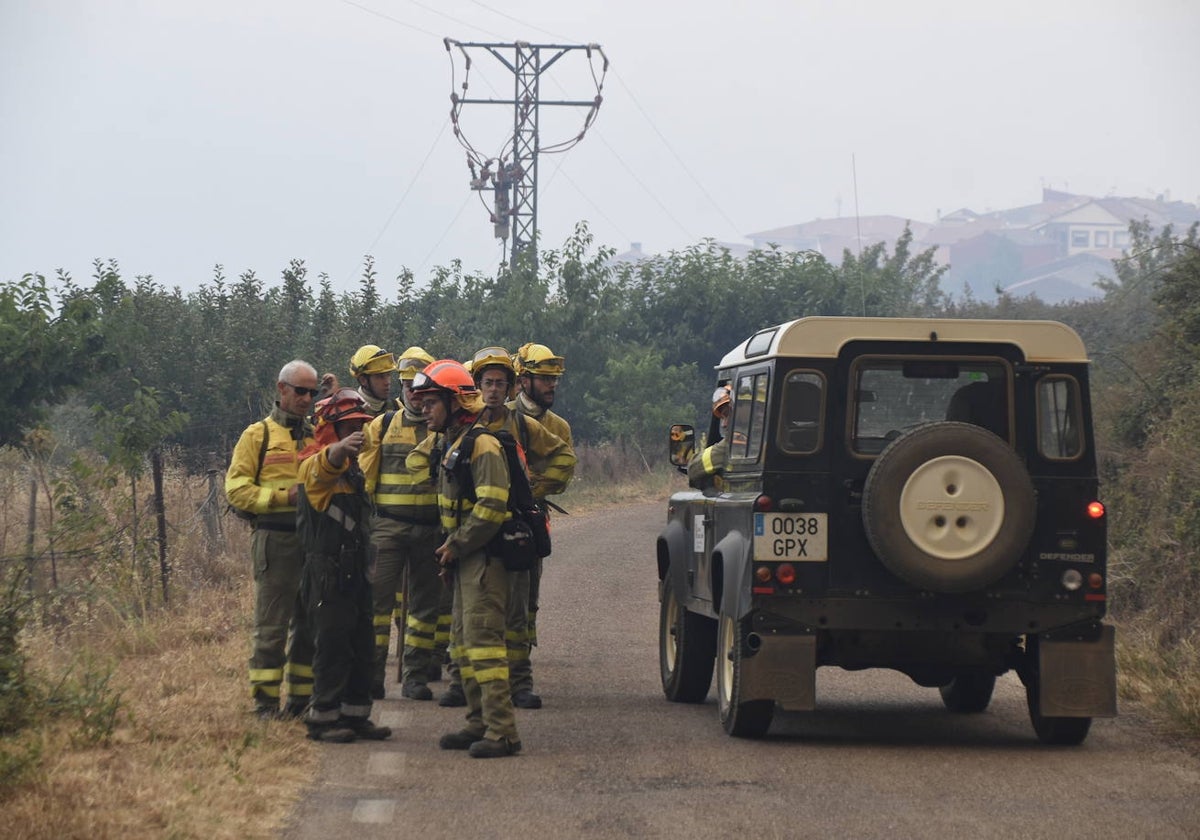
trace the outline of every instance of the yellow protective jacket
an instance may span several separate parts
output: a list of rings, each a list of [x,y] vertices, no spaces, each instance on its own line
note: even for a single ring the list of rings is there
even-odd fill
[[[294,524],[295,506],[288,503],[288,489],[300,482],[298,452],[313,442],[311,426],[302,418],[286,413],[277,405],[264,420],[248,426],[243,432],[234,448],[225,481],[225,492],[230,505],[259,517],[260,521],[287,525]],[[264,428],[268,437],[266,451],[262,449]]]
[[[546,496],[562,493],[573,476],[577,458],[570,444],[551,432],[538,421],[513,409],[504,406],[493,410],[493,418],[485,427],[491,431],[506,430],[524,448],[532,494],[536,499],[541,500]]]
[[[452,427],[443,435],[431,435],[414,448],[406,462],[409,472],[419,479],[429,475],[433,448],[436,440],[451,442],[439,450],[437,468],[438,502],[442,526],[449,536],[448,542],[457,558],[483,550],[509,516],[508,501],[510,483],[507,461],[500,443],[494,436],[483,434],[475,439],[469,463],[469,472],[474,488],[475,501],[470,498],[470,488],[460,483],[457,477],[458,448],[471,424],[462,424]]]
[[[427,531],[440,527],[436,484],[428,478],[428,469],[424,471],[424,478],[417,478],[406,466],[407,457],[418,444],[430,435],[424,419],[405,410],[397,410],[384,432],[386,413],[374,419],[364,429],[364,445],[358,459],[366,481],[366,490],[375,505],[376,518],[372,531],[378,536],[415,536],[415,531]]]
[[[723,485],[723,475],[726,464],[728,452],[728,439],[723,439],[693,456],[688,465],[687,472],[689,486],[698,489],[705,489],[716,486],[719,490]]]
[[[526,450],[529,462],[531,485],[535,498],[542,500],[545,496],[562,493],[573,476],[574,468],[577,460],[573,447],[570,425],[562,417],[538,405],[522,393],[506,404],[507,408],[535,421],[553,437],[565,443],[566,449],[549,457],[544,466],[540,464],[535,466],[535,458],[528,454],[535,451],[532,437],[527,439],[514,432],[514,436]]]

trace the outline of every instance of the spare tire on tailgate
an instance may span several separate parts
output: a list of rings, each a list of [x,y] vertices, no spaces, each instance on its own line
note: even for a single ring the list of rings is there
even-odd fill
[[[1035,489],[1022,461],[1006,442],[980,426],[956,422],[936,422],[917,427],[900,435],[879,454],[864,483],[862,516],[868,540],[882,563],[901,580],[928,591],[959,594],[992,584],[1012,568],[1028,545],[1036,517]]]

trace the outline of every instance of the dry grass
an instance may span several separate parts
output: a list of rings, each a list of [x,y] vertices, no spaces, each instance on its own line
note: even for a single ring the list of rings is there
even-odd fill
[[[621,447],[577,445],[576,450],[578,461],[574,478],[563,496],[550,497],[552,501],[573,513],[583,513],[610,505],[617,499],[624,501],[665,500],[672,492],[686,487],[686,477],[668,465],[665,454],[649,471],[638,456]]]
[[[118,626],[61,644],[49,644],[45,634],[35,634],[28,644],[32,667],[49,683],[89,655],[114,666],[111,683],[122,696],[118,722],[109,744],[89,746],[78,742],[79,721],[58,718],[42,730],[24,735],[41,740],[42,768],[3,802],[5,836],[21,838],[192,837],[275,837],[298,795],[316,769],[316,753],[299,723],[262,723],[249,714],[245,667],[249,644],[250,587],[242,583],[232,590],[200,592],[180,607],[122,629]]]
[[[172,513],[172,600],[169,610],[151,603],[140,618],[121,608],[120,598],[92,598],[84,611],[67,601],[21,636],[37,683],[51,687],[87,673],[112,673],[107,689],[121,698],[115,726],[108,741],[80,739],[81,722],[69,715],[47,716],[42,724],[0,739],[0,751],[19,752],[31,745],[41,753],[35,769],[19,785],[0,789],[5,838],[106,838],[110,837],[251,838],[278,836],[293,805],[317,770],[317,751],[297,723],[259,722],[250,715],[246,681],[252,590],[247,571],[248,533],[232,516],[224,519],[226,550],[208,550],[197,512],[206,490],[203,480],[176,473],[169,482],[168,510]],[[1200,645],[1193,634],[1175,632],[1166,640],[1152,610],[1117,616],[1121,686],[1123,701],[1145,710],[1170,734],[1200,737]],[[574,514],[594,511],[619,500],[663,500],[687,481],[664,463],[649,471],[639,458],[615,448],[580,447],[576,480],[558,502]],[[11,553],[21,540],[20,513],[27,504],[28,482],[0,477],[0,543]]]

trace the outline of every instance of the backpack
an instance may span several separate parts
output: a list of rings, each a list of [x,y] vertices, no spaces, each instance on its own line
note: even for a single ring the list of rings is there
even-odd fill
[[[552,553],[547,515],[533,496],[517,441],[506,430],[492,431],[478,425],[468,431],[459,445],[454,470],[455,478],[464,490],[464,495],[473,502],[477,500],[470,472],[470,461],[476,438],[482,434],[491,435],[499,441],[507,461],[510,479],[508,506],[512,518],[506,520],[486,548],[489,555],[498,557],[508,571],[525,571],[531,569],[539,559]]]

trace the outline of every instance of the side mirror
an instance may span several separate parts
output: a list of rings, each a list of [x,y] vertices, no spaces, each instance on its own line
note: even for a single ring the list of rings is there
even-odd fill
[[[670,427],[669,458],[672,464],[685,470],[695,451],[695,431],[693,426],[685,424],[675,424]]]

